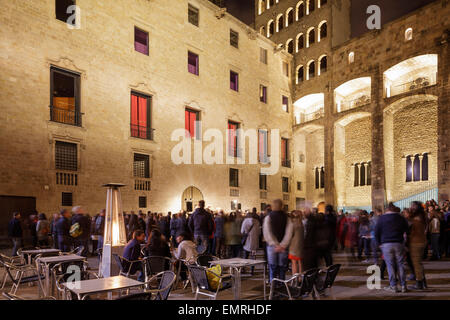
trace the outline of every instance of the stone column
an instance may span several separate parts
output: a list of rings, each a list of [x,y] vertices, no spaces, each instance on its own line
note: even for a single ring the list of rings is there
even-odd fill
[[[448,200],[450,197],[450,129],[449,125],[450,121],[450,86],[449,82],[450,62],[450,52],[449,48],[450,36],[450,31],[447,29],[437,41],[439,56],[438,63],[438,84],[439,88],[438,105],[438,153],[437,157],[439,201]]]
[[[332,91],[334,90],[329,89],[328,92],[325,92],[324,121],[324,160],[325,180],[324,199],[326,204],[336,205],[336,191],[334,177],[334,120],[333,109],[334,111],[333,100],[333,96]]]
[[[372,134],[372,189],[372,208],[383,208],[386,201],[385,174],[383,134],[383,110],[385,105],[384,100],[383,77],[383,71],[377,63],[373,71],[372,82],[372,102],[371,106]]]

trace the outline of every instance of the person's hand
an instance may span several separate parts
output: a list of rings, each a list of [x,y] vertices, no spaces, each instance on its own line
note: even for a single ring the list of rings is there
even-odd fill
[[[279,253],[286,251],[285,250],[285,248],[281,246],[279,246],[279,245],[275,247],[275,251]]]

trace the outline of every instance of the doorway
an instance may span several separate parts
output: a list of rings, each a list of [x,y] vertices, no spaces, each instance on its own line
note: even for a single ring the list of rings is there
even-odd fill
[[[204,200],[202,192],[197,188],[193,186],[191,186],[186,189],[185,190],[182,195],[182,209],[186,211],[187,212],[191,212],[193,211],[200,200]]]
[[[6,196],[0,195],[0,244],[10,244],[8,239],[7,230],[8,224],[12,217],[13,212],[19,211],[22,217],[22,221],[27,222],[29,216],[36,213],[36,198],[32,197],[10,196]],[[25,242],[29,240],[30,236],[28,226],[25,222],[23,225],[24,237]]]

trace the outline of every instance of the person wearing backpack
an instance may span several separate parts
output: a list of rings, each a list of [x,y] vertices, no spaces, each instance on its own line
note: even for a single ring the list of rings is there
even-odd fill
[[[80,255],[87,257],[88,247],[88,243],[90,235],[90,220],[81,206],[77,206],[72,209],[73,214],[72,221],[72,225],[70,230],[70,234],[74,240],[73,242],[75,247],[80,247]]]
[[[38,221],[36,227],[37,236],[38,240],[38,244],[40,247],[49,245],[48,236],[50,232],[50,224],[47,219],[45,214],[44,213],[40,213],[38,219]]]
[[[258,217],[256,213],[256,208],[254,208],[253,212],[247,214],[245,219],[243,221],[241,228],[242,239],[242,243],[244,251],[244,258],[247,259],[251,255],[255,256],[256,251],[259,247],[259,240],[261,229],[260,223]],[[254,266],[251,269],[252,276],[254,272]]]

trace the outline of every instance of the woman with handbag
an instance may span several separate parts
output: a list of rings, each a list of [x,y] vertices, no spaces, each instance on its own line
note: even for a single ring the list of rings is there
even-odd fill
[[[255,256],[255,252],[259,247],[259,240],[261,232],[261,228],[259,220],[256,214],[256,208],[254,208],[253,212],[247,214],[242,224],[241,229],[242,239],[242,243],[244,251],[244,258],[247,259],[250,255]],[[254,271],[254,267],[253,266],[251,270],[252,275]]]

